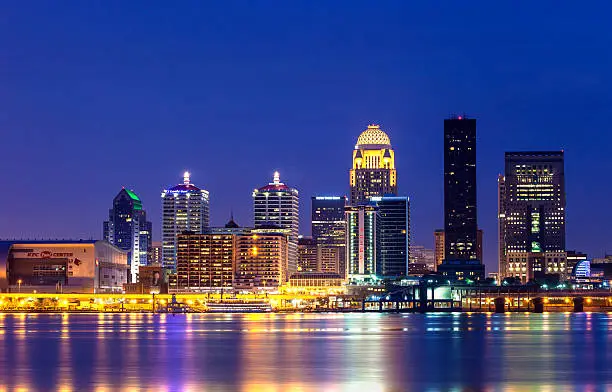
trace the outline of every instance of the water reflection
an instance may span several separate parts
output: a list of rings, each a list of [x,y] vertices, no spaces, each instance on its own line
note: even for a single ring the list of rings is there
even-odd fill
[[[99,314],[85,315],[53,314],[0,314],[0,390],[139,390],[214,390],[272,391],[295,390],[313,391],[478,390],[598,390],[612,382],[612,370],[608,370],[611,315],[607,313],[563,314],[455,314],[398,315],[364,314],[299,314],[203,315]]]

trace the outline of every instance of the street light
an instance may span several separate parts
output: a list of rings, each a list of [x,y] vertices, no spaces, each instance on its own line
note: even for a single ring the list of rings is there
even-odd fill
[[[21,290],[22,279],[20,279],[17,281],[18,285],[18,291],[20,294]]]

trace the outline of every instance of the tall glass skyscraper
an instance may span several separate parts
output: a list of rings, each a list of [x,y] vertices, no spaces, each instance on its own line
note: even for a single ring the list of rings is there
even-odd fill
[[[445,260],[461,261],[477,259],[477,205],[476,182],[476,120],[466,118],[461,115],[451,119],[444,120],[444,180],[445,242]]]
[[[380,235],[379,213],[378,207],[372,204],[361,204],[356,206],[348,206],[345,208],[347,224],[346,242],[347,246],[346,253],[347,267],[349,278],[354,281],[366,280],[373,277],[376,273],[376,263],[380,256],[380,248],[378,242]]]
[[[190,182],[190,172],[184,172],[183,183],[162,191],[162,200],[162,267],[175,271],[177,259],[177,236],[186,231],[190,231],[196,233],[202,233],[204,229],[209,226],[209,192],[199,188]]]
[[[409,271],[409,259],[410,255],[409,251],[410,239],[410,211],[409,198],[405,196],[387,196],[383,197],[374,197],[370,199],[378,206],[379,221],[378,244],[380,252],[376,262],[376,275],[380,277],[400,277],[408,275]]]
[[[344,279],[346,276],[346,230],[345,207],[348,199],[344,196],[316,196],[311,198],[311,211],[312,237],[317,242],[319,264],[322,272],[331,272],[340,274]]]
[[[152,246],[152,224],[146,218],[146,213],[143,209],[142,203],[140,199],[133,191],[123,188],[113,200],[113,207],[109,211],[109,219],[103,223],[103,235],[104,239],[121,249],[128,252],[128,262],[130,269],[131,282],[136,282],[140,266],[148,264],[148,254]]]
[[[283,230],[288,231],[288,259],[287,273],[285,276],[287,280],[293,273],[297,272],[298,250],[299,218],[299,199],[298,190],[290,187],[281,182],[279,173],[275,172],[272,182],[260,188],[254,190],[252,195],[253,199],[254,223],[255,228],[268,227],[271,225],[276,226]]]
[[[397,194],[397,176],[394,159],[394,153],[388,135],[377,125],[368,125],[367,129],[361,133],[358,139],[353,152],[353,165],[350,171],[350,190],[351,188],[350,201],[351,205],[368,202],[371,197],[382,196],[389,194]]]
[[[564,155],[563,151],[535,151],[533,152],[506,152],[505,157],[505,175],[498,178],[499,194],[500,270],[500,278],[511,277],[518,277],[524,282],[546,274],[557,274],[565,278],[567,274],[565,236],[565,210]]]

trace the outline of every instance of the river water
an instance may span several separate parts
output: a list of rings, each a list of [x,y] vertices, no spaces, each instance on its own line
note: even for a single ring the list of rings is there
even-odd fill
[[[350,314],[193,314],[183,315],[97,314],[0,314],[0,390],[18,390],[111,391],[115,390],[196,391],[475,391],[525,391],[604,390],[612,387],[612,314],[602,313],[564,314],[367,314]]]

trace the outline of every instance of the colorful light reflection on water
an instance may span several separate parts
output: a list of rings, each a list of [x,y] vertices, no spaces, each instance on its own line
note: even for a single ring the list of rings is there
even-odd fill
[[[158,315],[138,314],[0,314],[0,390],[20,390],[107,391],[111,390],[262,391],[341,391],[534,390],[598,390],[612,381],[612,372],[608,366],[612,351],[611,314],[558,314],[429,314],[425,315],[345,314]]]

